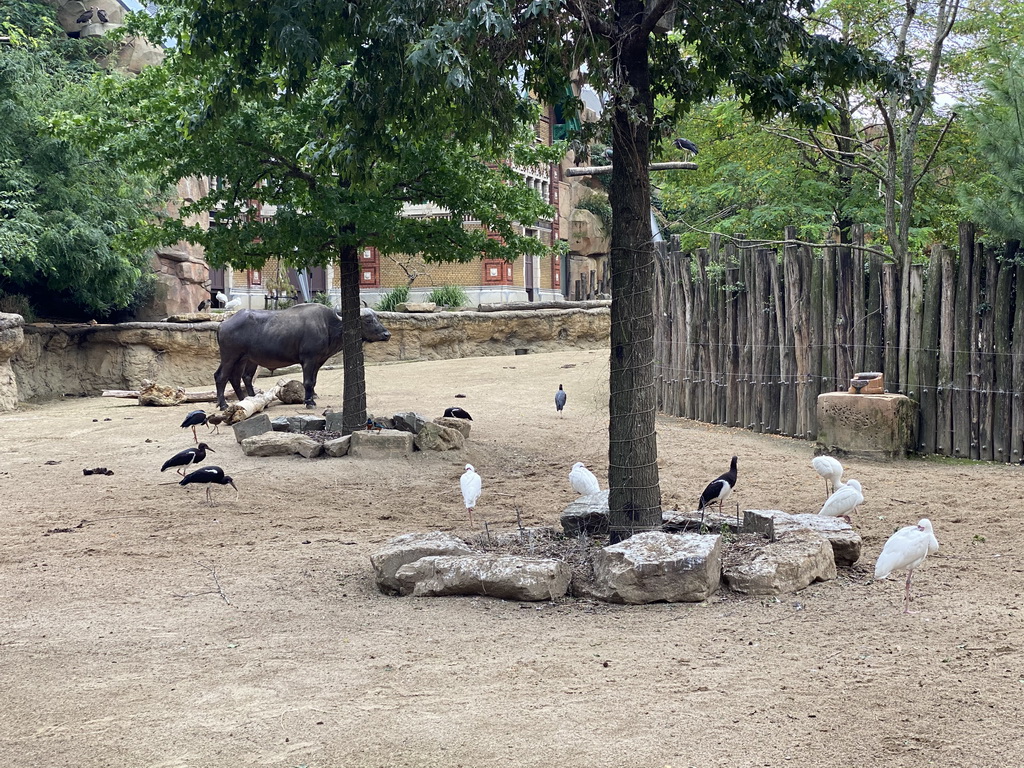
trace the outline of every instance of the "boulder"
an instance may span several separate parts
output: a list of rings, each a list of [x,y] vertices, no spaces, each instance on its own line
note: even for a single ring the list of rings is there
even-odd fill
[[[415,437],[414,443],[416,448],[421,451],[428,450],[442,451],[463,449],[465,441],[463,435],[457,430],[430,422],[424,424],[419,432]]]
[[[609,508],[609,490],[604,490],[594,494],[579,497],[565,508],[561,514],[560,521],[566,536],[575,537],[585,533],[589,535],[607,535],[609,528],[608,520]]]
[[[272,431],[272,426],[271,421],[268,415],[264,413],[259,413],[233,425],[232,426],[237,443],[242,443],[245,439]]]
[[[460,432],[465,439],[469,438],[471,430],[472,422],[466,419],[447,417],[442,417],[434,418],[433,423],[446,428],[454,429]]]
[[[412,454],[414,436],[407,432],[389,429],[378,431],[358,431],[352,433],[348,455],[355,458],[387,459]]]
[[[686,511],[664,510],[662,514],[663,524],[663,530],[667,532],[695,532],[700,533],[702,526],[705,533],[724,533],[730,531],[734,533],[742,530],[744,525],[742,518],[738,520],[736,514],[729,512],[722,513],[715,509],[708,509],[702,514],[701,510]]]
[[[424,557],[399,568],[395,576],[402,594],[411,593],[415,596],[480,595],[510,600],[529,601],[552,600],[565,595],[571,580],[571,567],[563,561],[488,554],[457,555]]]
[[[799,591],[814,582],[834,579],[837,575],[833,549],[828,539],[817,532],[800,527],[782,532],[776,531],[776,541],[753,547],[737,549],[738,557],[727,564],[723,570],[723,576],[728,587],[734,591],[751,595],[775,595]]]
[[[323,452],[323,444],[303,434],[276,432],[271,431],[266,433],[247,438],[241,441],[243,453],[248,456],[287,456],[298,454],[308,458],[315,458]]]
[[[292,426],[288,417],[283,416],[272,419],[271,424],[272,430],[278,432],[292,432]]]
[[[794,515],[775,510],[744,510],[744,532],[760,533],[773,542],[777,535],[783,532],[800,528],[812,530],[824,536],[832,546],[836,566],[851,566],[860,559],[862,544],[860,535],[844,519],[813,514],[798,514]]]
[[[24,319],[20,314],[0,312],[0,412],[14,410],[17,406],[19,399],[18,386],[10,359],[18,354],[24,343]]]
[[[394,414],[392,418],[392,422],[395,429],[412,433],[413,434],[418,434],[423,425],[427,422],[426,417],[414,412],[403,412]]]
[[[594,556],[594,584],[582,585],[580,592],[607,602],[638,604],[657,602],[701,602],[718,590],[722,569],[722,545],[720,535],[674,534],[652,531],[637,534],[617,544],[603,548]]]
[[[323,443],[323,449],[325,454],[330,457],[340,457],[348,455],[350,449],[351,435],[347,435],[342,437],[327,441]]]
[[[305,403],[305,388],[303,382],[296,380],[290,380],[280,387],[277,396],[278,400],[282,403],[296,405]]]
[[[287,417],[291,431],[297,432],[312,431],[322,431],[326,429],[326,418],[321,416],[307,415],[296,415]]]
[[[401,593],[401,585],[395,576],[399,568],[427,556],[471,554],[472,550],[460,539],[450,534],[439,531],[424,533],[408,533],[392,539],[370,557],[371,564],[376,574],[376,582],[381,591],[388,593]]]
[[[430,302],[404,302],[396,305],[394,311],[398,312],[415,313],[432,313],[438,310],[436,303]]]

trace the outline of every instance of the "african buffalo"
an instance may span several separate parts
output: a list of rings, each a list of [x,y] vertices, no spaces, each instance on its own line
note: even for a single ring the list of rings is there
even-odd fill
[[[254,394],[252,382],[258,366],[275,369],[298,363],[302,366],[306,405],[311,408],[314,404],[314,390],[319,369],[333,355],[342,350],[342,319],[334,308],[314,303],[304,303],[282,310],[241,310],[222,322],[218,331],[221,363],[215,374],[218,408],[226,409],[225,388],[230,381],[237,398],[243,399],[242,383],[250,397]],[[371,309],[363,308],[361,312],[362,337],[364,342],[387,341],[391,336]]]

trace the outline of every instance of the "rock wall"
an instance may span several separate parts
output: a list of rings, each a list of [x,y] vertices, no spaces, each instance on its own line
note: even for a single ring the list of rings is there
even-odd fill
[[[213,387],[213,374],[220,361],[216,336],[217,322],[173,323],[133,323],[113,325],[70,325],[32,324],[24,327],[24,345],[10,360],[21,400],[84,394],[96,395],[105,389],[138,389],[143,379],[181,387]],[[568,348],[603,348],[609,344],[610,312],[608,308],[500,312],[462,312],[421,315],[380,312],[382,321],[393,334],[390,342],[365,345],[366,363],[405,360],[427,360],[511,354],[517,348],[543,353]],[[328,363],[341,365],[340,354]],[[0,361],[0,380],[4,370]]]
[[[19,352],[24,343],[23,324],[23,318],[20,314],[0,313],[0,412],[12,410],[16,407],[19,399],[19,392],[17,383],[10,359]]]

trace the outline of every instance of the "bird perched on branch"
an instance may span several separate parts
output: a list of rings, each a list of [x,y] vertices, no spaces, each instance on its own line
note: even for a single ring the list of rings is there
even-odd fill
[[[172,467],[177,467],[178,474],[185,475],[183,468],[193,463],[198,464],[205,460],[207,451],[216,452],[205,443],[200,443],[194,448],[190,448],[179,452],[167,460],[161,467],[161,472]]]
[[[737,481],[737,457],[733,455],[728,471],[709,483],[701,495],[698,508],[703,513],[706,508],[717,502],[720,513],[724,501],[731,493]]]
[[[675,139],[673,143],[678,149],[688,151],[694,155],[698,155],[698,150],[695,144],[691,141],[685,138],[680,137]]]
[[[236,490],[236,500],[238,496],[238,489],[231,477],[226,475],[223,469],[218,466],[209,465],[194,471],[184,476],[179,485],[185,485],[197,483],[206,484],[206,493],[209,506],[215,506],[211,493],[211,484],[230,485]]]
[[[820,515],[832,517],[842,517],[850,523],[850,513],[855,512],[858,506],[864,502],[861,485],[858,480],[852,479],[845,484],[841,484],[828,498],[819,512]]]
[[[195,410],[188,413],[181,425],[182,429],[191,427],[197,445],[199,443],[195,428],[200,425],[204,425],[208,423],[208,417],[204,410]]]
[[[826,490],[826,498],[834,492],[838,486],[842,485],[841,480],[844,469],[841,463],[836,459],[831,456],[823,455],[815,457],[811,460],[811,464],[815,471],[825,480]]]
[[[106,24],[109,21],[107,13],[104,9],[97,9],[97,17],[100,23]]]
[[[923,518],[917,524],[901,528],[886,541],[876,563],[875,572],[875,579],[883,579],[896,570],[907,570],[904,601],[904,613],[909,613],[909,606],[912,599],[911,590],[913,571],[922,564],[928,555],[938,551],[939,544],[933,532],[933,528],[929,519]]]
[[[470,414],[465,410],[460,407],[450,407],[445,409],[443,416],[447,418],[457,418],[471,421],[473,420]]]
[[[92,18],[96,10],[96,6],[90,6],[88,10],[85,11],[76,19],[76,23],[81,24],[87,24]]]
[[[555,394],[555,403],[557,411],[560,417],[567,400],[567,395],[563,389],[563,387],[560,383],[558,391]]]
[[[470,524],[474,525],[473,516],[473,512],[481,494],[482,490],[482,480],[479,474],[476,473],[472,464],[466,464],[464,473],[460,479],[460,485],[464,501],[469,518]]]
[[[580,496],[590,495],[600,492],[600,485],[596,476],[587,468],[583,462],[576,462],[571,469],[569,476],[569,480],[572,487]]]

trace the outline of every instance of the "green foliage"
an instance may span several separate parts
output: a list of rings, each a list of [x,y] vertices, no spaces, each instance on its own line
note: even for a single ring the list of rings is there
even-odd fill
[[[432,290],[428,297],[428,301],[443,307],[460,307],[468,304],[468,297],[465,291],[461,286],[455,285],[445,285]]]
[[[610,203],[606,194],[593,192],[580,200],[577,204],[577,208],[591,212],[600,220],[603,232],[610,235],[612,228],[612,211]]]
[[[315,292],[311,299],[311,303],[318,303],[326,306],[333,307],[333,303],[328,293],[324,292]]]
[[[106,109],[98,89],[99,71],[88,55],[91,49],[82,41],[70,41],[56,23],[53,9],[43,3],[20,0],[0,9],[0,30],[11,35],[12,46],[0,48],[0,118],[5,126],[0,134],[0,288],[25,295],[45,315],[108,317],[133,305],[145,291],[144,279],[150,254],[127,246],[126,238],[144,222],[157,202],[154,188],[146,177],[126,172],[114,156],[105,155],[80,132],[54,130],[73,113],[101,114]]]
[[[377,303],[374,308],[376,311],[394,311],[397,305],[408,301],[409,293],[409,287],[405,285],[400,285],[387,292]]]

